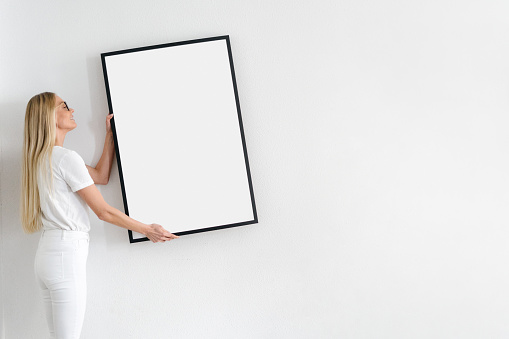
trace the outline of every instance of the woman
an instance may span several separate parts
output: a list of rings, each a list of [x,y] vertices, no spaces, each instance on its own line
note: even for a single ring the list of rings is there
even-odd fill
[[[88,232],[90,228],[86,204],[102,220],[145,235],[153,242],[163,242],[178,238],[157,224],[148,225],[135,220],[107,204],[94,184],[107,184],[113,160],[114,149],[110,121],[113,115],[109,115],[106,120],[107,135],[102,156],[95,168],[85,165],[84,161],[76,152],[63,148],[64,140],[67,133],[77,127],[73,117],[74,109],[70,109],[62,99],[53,93],[45,92],[31,98],[27,106],[25,120],[23,154],[21,216],[23,229],[27,234],[43,230],[35,258],[35,272],[37,282],[41,289],[51,338],[79,338],[84,317],[86,301],[86,266],[89,239]]]

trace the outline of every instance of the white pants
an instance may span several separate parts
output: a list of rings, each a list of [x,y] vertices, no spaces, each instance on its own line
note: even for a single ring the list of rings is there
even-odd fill
[[[42,233],[35,259],[34,265],[36,280],[41,290],[51,339],[79,339],[84,317],[86,305],[86,264],[88,253],[89,235],[85,232],[56,230],[49,230]]]

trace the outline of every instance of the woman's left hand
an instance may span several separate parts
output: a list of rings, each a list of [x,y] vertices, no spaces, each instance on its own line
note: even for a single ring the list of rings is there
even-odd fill
[[[106,119],[106,133],[112,133],[110,120],[113,118],[113,113],[112,113],[108,115]]]

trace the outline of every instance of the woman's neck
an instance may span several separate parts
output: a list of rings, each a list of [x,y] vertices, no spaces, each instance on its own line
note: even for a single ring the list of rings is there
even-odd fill
[[[57,129],[56,133],[55,146],[59,146],[63,147],[64,142],[67,131],[65,131]]]

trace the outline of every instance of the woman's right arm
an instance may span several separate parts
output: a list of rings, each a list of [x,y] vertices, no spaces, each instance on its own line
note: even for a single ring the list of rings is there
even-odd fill
[[[117,209],[107,204],[99,191],[95,185],[91,185],[76,192],[80,195],[80,196],[101,220],[145,235],[153,242],[165,242],[179,237],[174,235],[163,228],[161,225],[155,224],[148,225],[135,220],[131,218]]]

